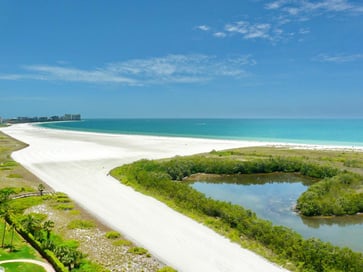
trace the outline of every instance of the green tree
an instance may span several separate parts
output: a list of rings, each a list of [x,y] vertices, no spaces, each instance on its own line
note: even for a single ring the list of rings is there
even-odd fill
[[[81,252],[74,248],[67,246],[62,245],[64,246],[59,246],[54,249],[54,252],[57,257],[64,265],[68,267],[68,268],[70,272],[73,268],[77,268],[79,267],[84,256]]]
[[[38,189],[40,196],[43,196],[43,192],[45,189],[44,185],[43,184],[39,184],[38,187]]]
[[[9,189],[4,189],[0,191],[0,216],[2,216],[4,220],[4,224],[2,238],[1,247],[4,247],[5,241],[5,237],[7,224],[6,219],[10,212],[10,207],[9,203],[10,199],[10,195],[13,194],[13,190]]]
[[[24,229],[30,233],[34,236],[40,231],[41,227],[40,223],[42,222],[34,216],[30,214],[29,213],[26,217],[21,220],[21,224],[24,228]]]
[[[48,220],[44,222],[42,228],[46,233],[46,237],[48,241],[50,238],[51,231],[54,227],[55,225],[53,221],[49,220]]]

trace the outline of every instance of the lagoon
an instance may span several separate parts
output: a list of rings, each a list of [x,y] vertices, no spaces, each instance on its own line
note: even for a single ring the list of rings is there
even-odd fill
[[[214,199],[225,201],[240,205],[255,212],[258,217],[271,221],[275,224],[286,226],[295,230],[306,238],[315,237],[338,246],[345,246],[357,251],[363,252],[363,215],[326,218],[310,218],[301,216],[297,213],[293,209],[297,199],[307,188],[314,180],[308,178],[300,175],[287,173],[273,173],[271,174],[241,175],[231,176],[208,176],[204,175],[197,177],[191,186],[195,189]]]

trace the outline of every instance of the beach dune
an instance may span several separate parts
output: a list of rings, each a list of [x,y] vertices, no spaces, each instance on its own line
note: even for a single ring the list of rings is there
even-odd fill
[[[13,158],[44,181],[55,190],[64,192],[79,204],[111,228],[118,231],[137,244],[145,248],[163,262],[181,271],[236,272],[287,271],[230,241],[206,227],[171,209],[164,204],[150,197],[141,194],[115,180],[107,173],[114,167],[143,158],[152,159],[171,157],[177,155],[185,155],[237,147],[264,145],[260,142],[254,142],[181,138],[91,133],[54,130],[42,128],[26,124],[22,124],[0,129],[5,133],[30,145],[26,148],[13,153]]]

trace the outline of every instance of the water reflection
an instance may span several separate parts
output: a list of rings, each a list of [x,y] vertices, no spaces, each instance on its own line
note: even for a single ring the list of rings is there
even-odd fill
[[[316,218],[311,218],[303,216],[301,216],[302,222],[306,225],[312,228],[319,228],[322,226],[326,225],[331,226],[335,225],[343,227],[345,226],[352,225],[361,225],[363,222],[363,214],[359,214],[361,215],[348,216],[330,217],[324,218],[320,217]]]
[[[322,218],[310,218],[301,216],[293,210],[296,203],[297,198],[306,190],[308,186],[317,181],[300,175],[281,173],[268,174],[223,176],[201,175],[195,176],[190,179],[192,187],[212,198],[229,202],[240,205],[255,212],[260,217],[271,221],[277,225],[283,225],[291,228],[303,235],[305,237],[316,237],[340,246],[347,246],[355,250],[363,252],[363,215]]]

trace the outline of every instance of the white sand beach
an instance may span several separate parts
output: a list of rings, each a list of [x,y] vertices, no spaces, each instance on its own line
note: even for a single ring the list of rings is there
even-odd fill
[[[211,272],[256,271],[287,271],[232,242],[204,226],[171,209],[162,203],[150,197],[143,195],[124,185],[108,175],[109,170],[117,166],[143,158],[152,159],[170,157],[177,155],[185,155],[237,147],[265,145],[267,143],[255,142],[145,136],[90,133],[46,129],[25,124],[22,124],[0,129],[5,133],[30,145],[26,148],[13,153],[13,158],[44,181],[55,190],[64,192],[107,225],[123,234],[137,244],[147,249],[155,256],[165,263],[175,268],[179,271],[207,271]]]

